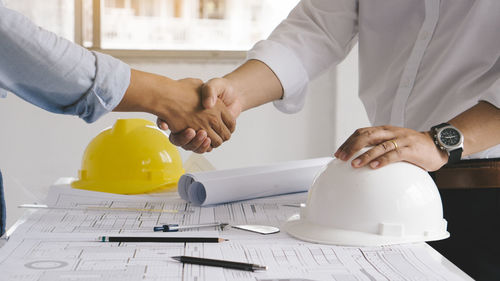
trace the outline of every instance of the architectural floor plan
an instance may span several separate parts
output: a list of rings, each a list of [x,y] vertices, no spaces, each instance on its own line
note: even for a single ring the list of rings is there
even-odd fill
[[[367,280],[461,280],[432,256],[425,243],[365,248],[330,246],[303,242],[292,238],[285,233],[263,235],[235,229],[199,229],[174,233],[152,233],[153,226],[166,223],[189,224],[216,221],[238,224],[255,224],[279,226],[290,216],[298,212],[297,206],[305,200],[305,193],[206,207],[194,207],[174,196],[123,196],[76,190],[64,186],[53,188],[45,204],[60,207],[72,207],[97,206],[111,208],[127,208],[128,211],[84,210],[65,209],[39,210],[27,216],[25,222],[18,227],[0,250],[0,271],[7,280],[23,281],[94,280],[128,281],[137,280],[188,280],[192,281],[213,280]],[[220,243],[105,243],[96,241],[100,235],[131,234],[137,235],[204,236],[222,237],[230,240]],[[169,257],[185,255],[255,263],[268,266],[268,271],[250,272],[178,263]],[[148,212],[143,209],[157,210],[161,209],[184,211],[179,213]]]

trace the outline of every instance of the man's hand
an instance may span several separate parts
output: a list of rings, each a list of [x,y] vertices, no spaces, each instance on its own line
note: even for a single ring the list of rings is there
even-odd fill
[[[416,165],[428,171],[433,171],[437,170],[442,166],[447,163],[448,157],[447,153],[441,150],[435,145],[430,132],[420,132],[405,128],[389,126],[382,126],[378,127],[369,127],[356,130],[340,147],[334,154],[336,158],[346,161],[352,157],[357,152],[363,148],[369,146],[374,146],[353,160],[351,164],[355,169],[367,165],[374,169],[382,167],[390,163],[401,161],[405,161]]]
[[[236,92],[235,87],[232,83],[232,81],[226,78],[214,78],[205,83],[202,88],[202,103],[205,108],[212,108],[216,103],[218,98],[224,103],[231,114],[235,119],[240,115],[243,109],[243,103],[240,95]]]
[[[237,118],[242,111],[282,98],[283,94],[283,89],[281,83],[276,75],[267,65],[260,61],[256,60],[249,60],[232,72],[221,78],[216,78],[209,81],[202,87],[202,103],[205,108],[211,108],[220,100],[226,105],[233,118]],[[203,132],[198,131],[196,134],[194,130],[189,129],[177,134],[171,134],[170,138],[173,144],[181,146],[185,149],[200,153],[211,151],[211,147],[206,146],[206,140],[203,140]],[[158,126],[163,129],[167,129],[167,125],[161,120],[157,120]]]
[[[200,132],[201,136],[205,136],[202,144],[211,147],[217,147],[230,138],[231,133],[235,130],[235,120],[221,101],[216,102],[212,107],[207,109],[203,108],[200,94],[203,83],[201,80],[188,78],[176,81],[162,76],[135,70],[132,70],[131,80],[130,85],[124,97],[120,103],[115,109],[115,111],[142,111],[154,114],[160,119],[165,121],[165,125],[174,133],[184,131],[188,128],[192,128],[191,130]],[[209,140],[205,140],[208,135]]]
[[[234,86],[231,83],[231,81],[225,78],[215,78],[210,80],[201,87],[201,95],[203,106],[207,109],[211,109],[219,103],[221,102],[225,105],[234,120],[242,113],[242,102],[235,90]],[[207,137],[207,133],[203,131],[196,131],[190,128],[178,133],[174,133],[170,135],[170,141],[174,144],[182,147],[187,150],[191,150],[197,153],[202,153],[211,151],[212,147],[209,145],[211,141],[210,136]],[[168,123],[158,117],[157,123],[158,127],[164,130],[169,129]]]
[[[346,161],[362,148],[368,146],[374,147],[352,161],[352,167],[361,167],[367,165],[373,168],[378,168],[393,162],[404,161],[417,165],[428,171],[435,171],[448,162],[448,154],[441,150],[435,145],[430,132],[418,132],[410,129],[388,126],[360,128],[344,142],[334,155],[338,158]],[[447,122],[460,129],[464,136],[464,148],[462,156],[470,155],[500,144],[500,109],[485,101],[480,101],[475,105]]]
[[[206,133],[199,133],[210,137],[210,147],[218,147],[225,141],[229,139],[231,134],[235,128],[235,119],[229,112],[221,101],[217,101],[211,108],[203,108],[201,102],[200,93],[203,83],[200,79],[187,79],[176,81],[170,92],[166,95],[164,100],[159,102],[157,114],[158,118],[165,121],[168,127],[174,134],[182,131],[188,128],[192,128],[196,131],[202,130]],[[206,145],[208,141],[204,140]]]

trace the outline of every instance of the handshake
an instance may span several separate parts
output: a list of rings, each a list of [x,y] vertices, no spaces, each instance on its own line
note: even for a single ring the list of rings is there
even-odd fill
[[[224,142],[229,140],[236,127],[236,119],[242,111],[241,103],[237,96],[233,91],[228,80],[221,78],[216,78],[211,80],[204,84],[200,79],[188,78],[176,81],[176,90],[172,92],[174,98],[171,102],[171,106],[165,105],[163,112],[160,107],[157,116],[157,124],[160,129],[164,130],[171,129],[170,140],[173,144],[198,153],[210,152],[214,148],[219,146]]]
[[[205,83],[198,79],[189,78],[178,80],[173,80],[163,76],[136,70],[131,71],[130,85],[120,103],[113,111],[139,111],[151,113],[158,117],[157,123],[160,129],[171,131],[170,140],[173,144],[198,153],[209,152],[229,139],[236,126],[236,119],[242,111],[282,98],[283,90],[281,83],[269,67],[260,61],[250,60],[222,78],[214,78]]]

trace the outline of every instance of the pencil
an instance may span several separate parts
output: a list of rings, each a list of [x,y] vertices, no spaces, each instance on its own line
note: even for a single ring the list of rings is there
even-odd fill
[[[213,266],[227,268],[243,270],[250,271],[261,270],[265,270],[268,268],[265,266],[255,264],[238,262],[222,260],[214,259],[201,258],[197,257],[185,256],[175,256],[171,258],[184,263],[196,264],[200,265]]]
[[[147,242],[170,243],[218,243],[223,242],[229,240],[215,237],[152,237],[130,236],[102,236],[98,238],[98,241],[103,242]]]

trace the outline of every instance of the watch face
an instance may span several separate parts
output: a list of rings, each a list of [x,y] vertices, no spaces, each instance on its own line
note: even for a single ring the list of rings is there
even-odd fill
[[[448,146],[454,146],[459,144],[461,139],[461,137],[460,133],[456,130],[452,128],[446,128],[442,130],[439,136],[440,141],[445,145]]]

